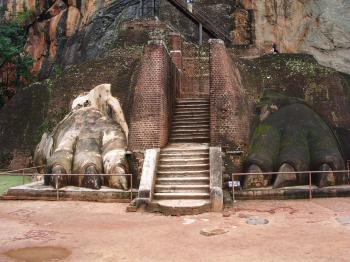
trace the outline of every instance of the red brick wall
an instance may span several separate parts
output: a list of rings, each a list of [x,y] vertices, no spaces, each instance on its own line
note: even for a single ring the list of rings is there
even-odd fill
[[[208,98],[209,94],[209,60],[208,47],[204,45],[200,47],[190,43],[184,43],[183,48],[183,61],[182,66],[184,75],[181,88],[181,98]]]
[[[172,109],[175,102],[175,97],[177,86],[180,81],[178,79],[180,74],[173,63],[162,41],[154,41],[146,46],[142,60],[140,72],[135,90],[130,125],[129,146],[129,150],[142,150],[150,148],[160,148],[167,145],[172,113]]]
[[[210,95],[210,123],[211,127],[210,134],[211,146],[221,146],[225,148],[234,148],[238,146],[244,149],[248,143],[250,126],[249,122],[249,107],[244,98],[244,91],[242,86],[240,74],[228,53],[224,44],[221,40],[214,40],[210,40]]]

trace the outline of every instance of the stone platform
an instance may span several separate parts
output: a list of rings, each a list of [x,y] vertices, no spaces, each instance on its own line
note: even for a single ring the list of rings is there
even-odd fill
[[[40,181],[18,186],[10,188],[5,195],[1,196],[1,200],[58,200],[65,201],[63,200],[84,201],[107,202],[127,203],[131,202],[131,193],[127,191],[120,190],[107,187],[103,187],[99,190],[95,190],[91,189],[72,186],[69,186],[59,189],[58,192],[51,186],[45,186],[42,181]],[[137,197],[138,190],[133,189],[133,198]]]
[[[210,212],[210,200],[192,199],[174,199],[170,200],[164,200],[152,201],[149,206],[145,209],[149,212],[160,212],[165,215],[170,216],[196,215],[207,212]]]
[[[295,199],[304,199],[309,198],[309,185],[304,186],[284,187],[285,188],[273,189],[272,187],[260,188],[245,190],[235,190],[235,200],[272,200]],[[312,191],[312,198],[333,197],[350,197],[350,185],[339,185],[337,186],[333,186],[321,188],[314,186],[311,187]]]

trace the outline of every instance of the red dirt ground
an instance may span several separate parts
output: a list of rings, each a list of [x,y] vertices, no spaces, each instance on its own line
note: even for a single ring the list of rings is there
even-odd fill
[[[244,201],[236,203],[234,208],[225,211],[225,217],[219,213],[209,213],[196,216],[176,217],[167,217],[157,214],[125,212],[126,204],[76,202],[11,201],[0,201],[0,261],[12,261],[3,254],[17,248],[46,246],[66,248],[72,253],[65,261],[216,261],[349,261],[350,251],[350,198],[297,200],[285,201]],[[229,230],[225,234],[208,237],[200,234],[201,229],[219,229]],[[270,222],[265,225],[247,225],[246,220],[253,217],[266,219]]]

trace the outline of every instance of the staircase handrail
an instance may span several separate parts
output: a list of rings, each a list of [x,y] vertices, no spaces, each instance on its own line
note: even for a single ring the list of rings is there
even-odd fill
[[[187,9],[187,7],[182,0],[168,0],[169,2],[179,9],[189,17],[193,20],[195,20],[197,23],[202,24],[204,29],[210,34],[215,37],[220,38],[225,41],[231,43],[232,43],[232,39],[224,32],[213,22],[204,14],[199,10],[196,9],[191,12]]]

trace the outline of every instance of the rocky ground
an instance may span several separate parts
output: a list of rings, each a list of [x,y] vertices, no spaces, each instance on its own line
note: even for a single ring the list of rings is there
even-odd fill
[[[14,257],[39,255],[43,257],[25,261],[41,261],[46,256],[66,257],[64,261],[347,261],[350,254],[348,246],[350,239],[350,199],[346,198],[326,199],[279,201],[250,201],[238,202],[233,209],[229,209],[222,214],[209,213],[196,216],[178,217],[166,217],[158,214],[140,213],[125,213],[126,204],[109,204],[81,202],[1,201],[0,220],[0,261],[13,261],[4,254]],[[21,250],[17,252],[12,250],[33,246],[37,249]]]

